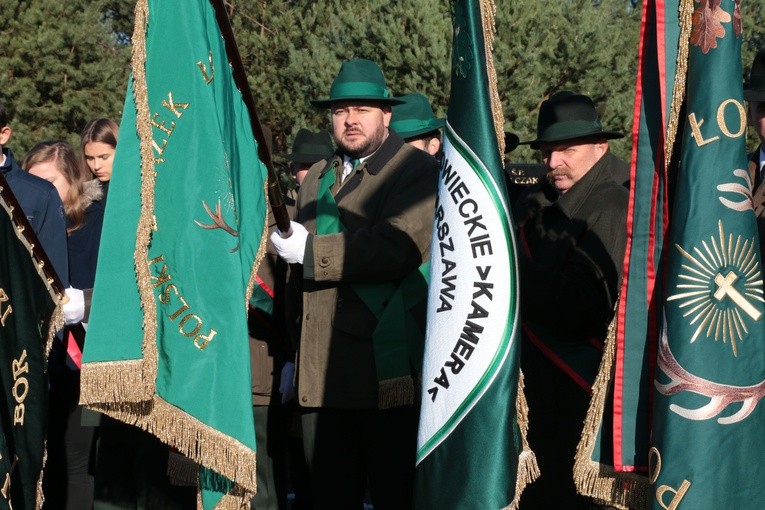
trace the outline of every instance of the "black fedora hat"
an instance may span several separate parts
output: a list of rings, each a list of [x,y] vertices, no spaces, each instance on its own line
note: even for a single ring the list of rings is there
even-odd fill
[[[504,153],[506,154],[511,152],[515,150],[520,143],[519,137],[513,132],[505,131],[504,134],[504,146],[505,144]]]
[[[592,100],[587,96],[568,91],[562,91],[555,94],[543,102],[540,108],[537,126],[537,138],[533,140],[519,143],[528,145],[537,150],[541,143],[552,143],[586,137],[596,137],[608,139],[623,138],[623,133],[604,131]]]
[[[743,90],[744,99],[748,101],[765,101],[765,49],[759,50],[752,63],[748,86]]]
[[[317,132],[313,132],[305,128],[301,128],[296,135],[292,147],[292,152],[287,154],[283,154],[284,158],[292,162],[304,164],[311,164],[329,158],[335,152],[330,134],[326,131],[322,130]]]

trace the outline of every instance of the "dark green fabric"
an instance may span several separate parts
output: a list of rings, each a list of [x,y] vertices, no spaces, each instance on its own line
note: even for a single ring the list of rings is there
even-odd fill
[[[4,368],[0,372],[1,391],[5,397],[0,405],[0,428],[2,432],[0,439],[0,488],[10,472],[10,495],[0,495],[0,508],[35,509],[37,482],[42,468],[47,404],[47,381],[44,374],[45,364],[44,348],[51,317],[56,305],[38,273],[28,250],[17,237],[16,228],[7,212],[7,202],[3,197],[0,201],[0,278],[0,357]],[[0,177],[0,188],[7,194],[9,189],[4,179]]]

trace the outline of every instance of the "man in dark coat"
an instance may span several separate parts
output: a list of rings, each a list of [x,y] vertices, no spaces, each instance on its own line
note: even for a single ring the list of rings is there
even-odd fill
[[[0,101],[0,169],[10,188],[20,205],[58,276],[66,286],[68,279],[68,264],[66,230],[63,205],[58,193],[52,184],[39,177],[30,174],[19,167],[10,149],[5,146],[11,137],[12,131],[9,125],[8,114],[4,104]]]
[[[758,223],[760,241],[761,255],[765,254],[765,49],[761,49],[757,54],[752,64],[749,82],[748,86],[744,89],[744,99],[748,101],[748,121],[754,128],[761,142],[760,147],[749,155],[749,165],[750,175],[754,187],[753,198],[753,204]]]
[[[608,140],[623,136],[618,133],[603,131],[590,97],[561,91],[542,103],[539,116],[536,139],[526,143],[541,151],[543,161],[548,170],[546,177],[522,196],[515,213],[519,232],[519,260],[523,330],[521,362],[529,408],[529,442],[537,457],[542,476],[524,491],[521,501],[522,509],[563,508],[590,508],[592,501],[576,494],[573,478],[574,457],[588,405],[592,385],[602,355],[602,344],[616,301],[625,248],[628,192],[617,172],[622,163],[609,152]]]
[[[390,128],[391,106],[399,102],[391,96],[378,65],[368,60],[345,61],[332,85],[329,99],[313,101],[314,106],[330,108],[335,142],[339,148],[333,157],[312,166],[299,190],[296,220],[287,239],[275,233],[271,238],[279,256],[290,263],[301,263],[303,272],[302,328],[297,360],[297,399],[303,410],[304,440],[316,509],[361,509],[366,486],[376,510],[411,508],[415,460],[418,411],[411,372],[395,377],[381,369],[391,367],[391,358],[409,368],[407,345],[395,345],[404,338],[375,334],[386,300],[384,295],[428,260],[437,183],[437,162],[432,156],[407,144]]]

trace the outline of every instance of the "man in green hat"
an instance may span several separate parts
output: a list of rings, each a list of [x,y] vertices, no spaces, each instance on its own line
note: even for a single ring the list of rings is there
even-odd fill
[[[296,400],[303,409],[304,444],[310,472],[315,509],[360,509],[367,488],[376,509],[411,509],[415,461],[418,409],[415,382],[422,359],[411,355],[406,337],[396,334],[379,334],[390,303],[399,303],[396,290],[428,260],[437,184],[437,163],[433,157],[410,146],[390,127],[392,105],[401,103],[390,94],[379,66],[368,60],[344,61],[326,99],[311,101],[316,106],[330,108],[333,135],[337,148],[333,156],[312,166],[299,190],[295,218],[288,233],[277,232],[270,237],[280,257],[289,263],[302,264],[302,322],[296,369]],[[411,313],[414,323],[424,324],[424,307]]]
[[[614,157],[610,155],[608,140],[623,137],[620,133],[603,130],[594,105],[589,97],[571,92],[559,92],[542,103],[539,114],[536,139],[524,143],[540,150],[547,170],[546,177],[522,194],[516,213],[520,248],[518,256],[521,288],[521,317],[523,322],[522,365],[529,408],[529,442],[538,459],[541,477],[525,489],[519,506],[523,509],[549,508],[590,509],[593,501],[576,494],[573,476],[574,458],[607,330],[617,297],[626,241],[627,189],[615,178]]]
[[[765,256],[765,114],[765,48],[759,50],[752,64],[748,86],[744,88],[744,99],[748,101],[748,121],[754,128],[761,142],[758,148],[749,157],[750,176],[754,184],[753,205],[757,216],[761,251],[761,256]]]
[[[300,186],[309,168],[317,162],[331,157],[334,152],[331,136],[326,130],[322,130],[315,132],[305,128],[301,128],[296,135],[292,147],[292,152],[283,156],[290,162],[290,171],[298,187]]]
[[[397,98],[404,103],[393,106],[392,111],[391,129],[395,131],[403,138],[405,142],[436,157],[439,153],[441,148],[441,134],[439,130],[444,127],[444,118],[436,118],[431,105],[427,98],[419,93],[412,93]]]

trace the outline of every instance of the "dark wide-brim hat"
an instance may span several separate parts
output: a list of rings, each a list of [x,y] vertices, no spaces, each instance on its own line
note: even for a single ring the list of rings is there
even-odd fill
[[[364,59],[344,61],[340,70],[331,86],[329,98],[310,101],[315,107],[329,107],[334,101],[368,101],[390,105],[401,104],[400,100],[393,97],[386,84],[384,76],[380,68],[375,62]]]
[[[745,100],[758,102],[765,101],[765,49],[760,49],[754,59],[751,68],[750,76],[748,85],[744,88],[743,95]]]
[[[312,164],[332,156],[334,152],[334,148],[330,134],[326,131],[313,132],[305,128],[301,128],[296,135],[292,147],[292,152],[287,154],[283,154],[284,158],[292,162],[304,164]]]
[[[587,96],[568,91],[563,91],[555,94],[541,104],[537,126],[537,139],[521,142],[520,144],[528,144],[534,149],[538,149],[541,143],[552,143],[586,137],[613,139],[624,137],[622,133],[610,131],[604,131],[592,100]]]
[[[397,132],[404,140],[410,139],[443,128],[445,119],[435,117],[431,104],[425,96],[419,93],[411,93],[397,98],[403,102],[392,107],[392,115],[390,124],[390,128]]]
[[[506,131],[504,133],[504,146],[505,144],[504,152],[505,154],[509,153],[513,151],[517,148],[520,143],[520,139],[515,133]]]

